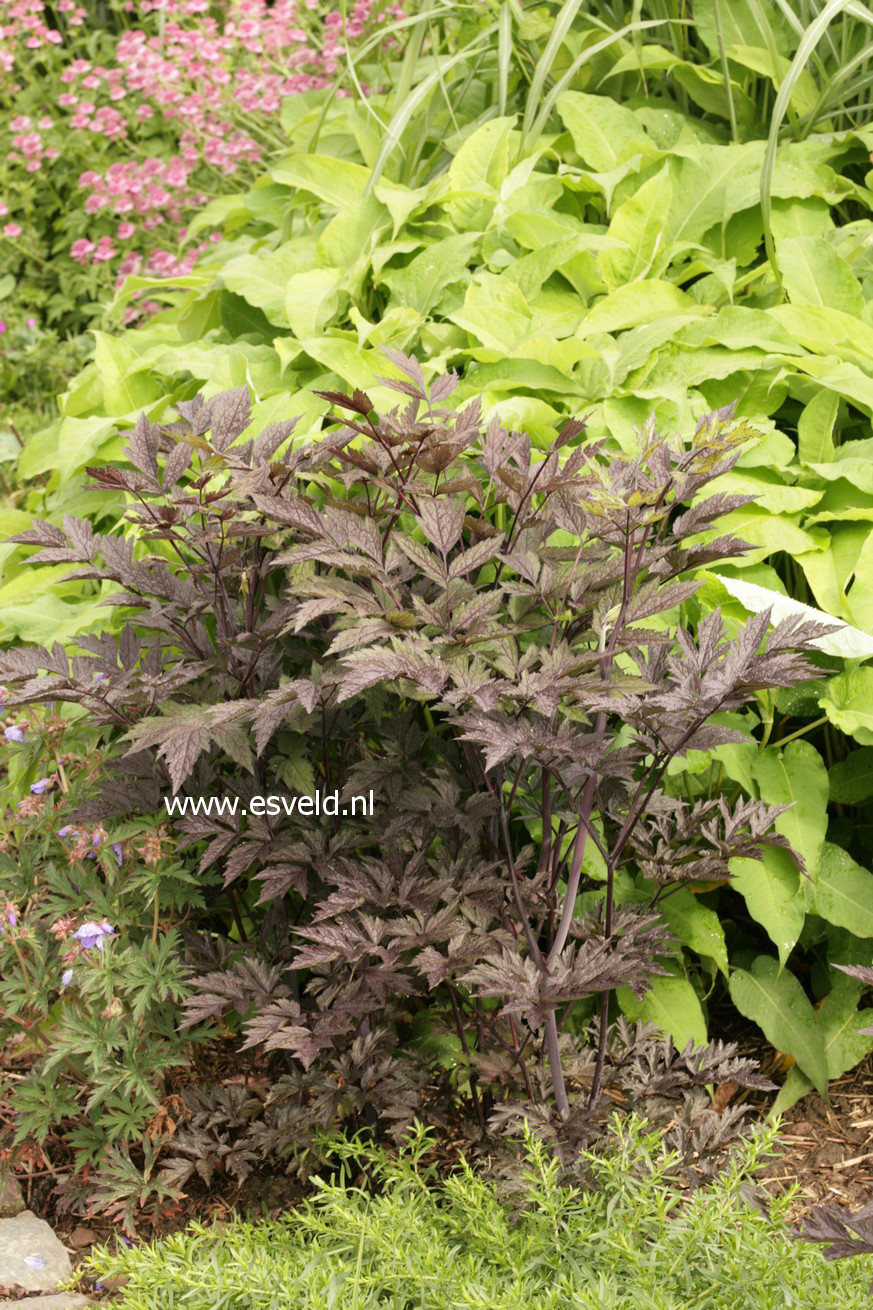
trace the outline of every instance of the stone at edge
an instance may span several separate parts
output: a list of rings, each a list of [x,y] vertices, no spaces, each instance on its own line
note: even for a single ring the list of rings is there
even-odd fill
[[[42,1296],[30,1297],[18,1300],[0,1300],[0,1310],[85,1310],[93,1304],[88,1297],[78,1293],[56,1293]]]
[[[15,1216],[25,1210],[25,1203],[20,1185],[17,1180],[10,1172],[4,1175],[0,1174],[0,1218],[7,1218]]]
[[[48,1224],[26,1209],[13,1219],[0,1219],[0,1286],[11,1287],[17,1286],[27,1291],[53,1291],[71,1278],[72,1270],[68,1254]]]

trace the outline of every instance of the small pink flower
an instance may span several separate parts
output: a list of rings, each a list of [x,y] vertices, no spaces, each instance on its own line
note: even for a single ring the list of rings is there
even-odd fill
[[[117,231],[117,236],[119,240],[124,241],[128,240],[134,236],[136,231],[136,227],[133,223],[125,221],[119,224]]]
[[[19,224],[13,222],[5,225],[3,232],[6,237],[12,239],[19,237],[22,233],[22,229]]]

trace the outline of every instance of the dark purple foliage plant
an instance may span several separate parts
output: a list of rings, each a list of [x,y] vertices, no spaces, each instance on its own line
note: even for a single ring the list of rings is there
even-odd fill
[[[94,485],[130,495],[130,537],[99,536],[82,520],[37,525],[14,539],[38,547],[32,562],[69,563],[72,577],[117,584],[109,604],[124,608],[122,634],[80,639],[81,654],[25,648],[3,655],[1,672],[19,704],[74,701],[116,746],[113,774],[90,803],[91,817],[154,811],[169,792],[239,796],[239,812],[177,820],[203,871],[221,869],[225,891],[215,903],[214,928],[190,946],[200,972],[188,1019],[222,1016],[242,1026],[243,1044],[281,1052],[285,1065],[263,1106],[225,1106],[227,1122],[254,1124],[235,1164],[240,1174],[256,1150],[292,1151],[316,1127],[348,1122],[400,1132],[423,1107],[438,1120],[451,1094],[471,1105],[483,1133],[518,1103],[565,1124],[590,1119],[609,1068],[610,997],[622,986],[641,994],[678,954],[658,910],[676,888],[726,877],[729,859],[787,843],[772,827],[780,811],[755,800],[683,799],[668,770],[684,754],[744,738],[719,717],[747,704],[761,688],[790,686],[811,675],[804,651],[819,628],[755,615],[730,640],[718,611],[689,626],[696,567],[739,554],[743,545],[713,526],[746,498],[705,492],[709,483],[734,465],[747,431],[727,410],[708,415],[686,441],[644,427],[633,455],[586,440],[584,421],[569,421],[546,450],[493,419],[484,426],[478,402],[451,409],[453,373],[427,384],[417,360],[389,350],[402,405],[380,416],[366,393],[324,393],[345,417],[312,444],[289,443],[293,424],[274,424],[249,440],[250,402],[246,388],[177,404],[178,420],[157,426],[141,416],[128,441],[127,464],[90,469]],[[253,793],[318,790],[346,797],[374,792],[373,817],[241,814]],[[210,1138],[208,1107],[198,1107],[180,1178],[213,1150],[232,1155],[233,1134]],[[687,1085],[717,1082],[718,1068],[688,1055]],[[595,1047],[584,1043],[593,1016]]]

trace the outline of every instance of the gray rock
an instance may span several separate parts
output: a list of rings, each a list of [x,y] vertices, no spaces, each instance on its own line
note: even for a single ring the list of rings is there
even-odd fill
[[[13,1217],[22,1212],[26,1208],[20,1185],[17,1180],[10,1172],[4,1175],[0,1174],[0,1218]]]
[[[17,1286],[28,1291],[54,1291],[71,1277],[72,1272],[70,1260],[66,1250],[47,1223],[39,1218],[31,1211],[26,1210],[14,1218],[0,1220],[0,1286],[10,1287]]]
[[[0,1300],[0,1310],[84,1310],[92,1304],[89,1298],[79,1293],[58,1293],[17,1300]]]

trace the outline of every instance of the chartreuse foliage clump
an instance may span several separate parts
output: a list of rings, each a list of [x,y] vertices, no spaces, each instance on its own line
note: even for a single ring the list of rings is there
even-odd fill
[[[609,1146],[599,1154],[585,1153],[586,1187],[567,1187],[556,1162],[533,1137],[527,1138],[523,1180],[516,1211],[505,1206],[495,1185],[464,1164],[441,1179],[424,1160],[430,1142],[416,1131],[401,1154],[391,1157],[358,1141],[333,1147],[345,1167],[333,1181],[319,1181],[313,1198],[281,1218],[257,1223],[238,1220],[216,1229],[201,1223],[152,1245],[92,1253],[86,1270],[91,1278],[122,1275],[128,1280],[118,1302],[119,1310],[160,1310],[173,1303],[195,1310],[285,1307],[414,1310],[514,1310],[523,1305],[535,1310],[632,1310],[819,1310],[832,1305],[861,1310],[869,1305],[869,1271],[862,1260],[830,1267],[816,1250],[792,1243],[785,1220],[792,1196],[775,1200],[758,1196],[748,1180],[773,1143],[772,1133],[745,1144],[722,1177],[683,1200],[673,1185],[675,1161],[656,1134],[632,1116],[613,1125]],[[351,1185],[365,1165],[370,1187]]]

